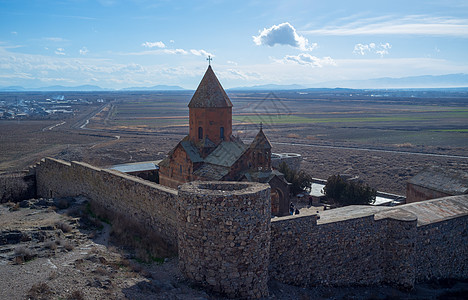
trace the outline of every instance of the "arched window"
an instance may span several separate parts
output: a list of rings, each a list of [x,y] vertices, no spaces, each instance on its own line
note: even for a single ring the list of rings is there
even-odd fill
[[[223,140],[224,140],[224,127],[220,127],[220,139]]]
[[[203,129],[204,128],[200,127],[198,129],[198,137],[199,139],[203,139]]]

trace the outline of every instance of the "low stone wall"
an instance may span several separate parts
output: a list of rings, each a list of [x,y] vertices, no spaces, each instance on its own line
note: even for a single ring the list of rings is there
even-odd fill
[[[302,160],[302,156],[300,154],[292,153],[272,153],[271,159],[271,163],[273,168],[278,169],[281,163],[285,162],[290,169],[297,171],[300,169],[301,164]]]
[[[179,196],[180,204],[178,208],[179,236],[179,266],[181,271],[188,279],[209,289],[226,295],[230,297],[253,298],[259,298],[268,296],[268,265],[270,245],[270,189],[267,184],[244,182],[198,182],[186,183],[179,187]]]
[[[36,167],[37,193],[38,197],[55,197],[83,195],[89,198],[91,202],[107,212],[110,217],[114,214],[126,217],[130,220],[139,224],[145,229],[158,236],[174,251],[177,249],[177,226],[176,219],[177,191],[148,181],[113,170],[102,169],[80,162],[70,162],[49,158],[45,158]]]

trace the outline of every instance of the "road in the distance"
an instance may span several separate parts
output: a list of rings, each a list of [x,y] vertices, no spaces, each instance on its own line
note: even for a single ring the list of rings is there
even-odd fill
[[[366,151],[379,152],[392,153],[403,154],[436,157],[451,158],[462,159],[468,159],[468,156],[449,155],[429,153],[409,152],[405,151],[389,150],[378,149],[364,148],[355,147],[337,146],[318,145],[310,144],[293,143],[277,142],[271,142],[271,144],[286,145],[293,146],[314,147],[318,148],[339,149],[351,150]]]

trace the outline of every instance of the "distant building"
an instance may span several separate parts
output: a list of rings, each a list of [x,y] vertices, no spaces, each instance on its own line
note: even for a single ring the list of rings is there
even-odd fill
[[[199,180],[206,181],[210,180],[223,181],[250,181],[268,183],[271,187],[272,215],[287,215],[289,205],[289,186],[282,173],[271,168],[271,144],[261,128],[251,144],[244,144],[242,140],[232,135],[232,103],[219,82],[210,65],[188,105],[189,109],[189,135],[182,139],[160,164],[159,176],[160,184],[175,188],[184,183]]]
[[[120,172],[139,177],[143,179],[155,182],[159,182],[158,173],[159,168],[158,165],[160,161],[149,161],[147,162],[143,162],[133,163],[121,164],[112,166],[108,169],[115,170],[120,171]]]
[[[407,182],[406,201],[408,203],[416,202],[450,196],[468,194],[468,173],[459,170],[447,169],[433,166],[426,169],[412,178]]]

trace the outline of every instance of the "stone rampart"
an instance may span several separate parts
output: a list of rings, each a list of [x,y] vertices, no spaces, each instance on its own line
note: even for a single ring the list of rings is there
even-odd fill
[[[98,206],[110,216],[114,214],[126,217],[130,220],[139,224],[145,229],[160,237],[173,251],[177,249],[177,230],[176,215],[177,191],[145,180],[116,171],[97,168],[82,162],[67,162],[50,158],[46,158],[36,167],[37,195],[41,197],[58,197],[83,195],[89,198],[92,203]]]
[[[115,171],[97,168],[84,163],[63,161],[47,158],[36,167],[37,196],[52,197],[84,195],[110,213],[121,214],[157,234],[174,249],[178,247],[181,272],[189,279],[207,288],[231,297],[255,298],[267,296],[267,278],[272,278],[284,283],[302,286],[332,285],[336,286],[390,284],[409,289],[417,282],[433,279],[452,278],[468,278],[468,235],[467,231],[468,213],[468,195],[455,196],[392,207],[352,206],[320,212],[320,220],[313,214],[303,214],[270,219],[270,191],[268,186],[257,183],[237,182],[198,182],[186,184],[175,190]]]
[[[459,278],[464,279],[468,278],[468,194],[461,196],[454,196],[427,201],[426,206],[431,205],[436,205],[447,214],[456,211],[462,215],[457,217],[449,216],[436,220],[430,220],[426,222],[421,221],[417,229],[416,254],[417,277],[416,280],[420,282],[427,280],[443,278]],[[459,205],[453,205],[454,202]]]
[[[332,285],[336,286],[359,285],[369,285],[387,283],[406,289],[413,287],[415,283],[431,279],[454,278],[468,278],[468,235],[467,231],[468,213],[468,195],[445,198],[399,206],[394,208],[355,206],[323,212],[321,220],[317,221],[316,216],[291,216],[272,219],[271,224],[270,277],[285,283],[303,286]]]
[[[179,204],[178,211],[179,233],[179,266],[182,273],[189,279],[213,291],[222,293],[230,297],[251,298],[260,298],[268,295],[268,267],[270,244],[270,189],[267,184],[244,182],[203,182],[199,181],[185,184],[179,187]]]
[[[300,286],[335,285],[368,285],[381,283],[383,277],[382,254],[383,241],[384,237],[382,223],[374,221],[373,216],[317,225],[316,215],[300,217],[286,217],[273,219],[271,225],[270,276],[282,282]]]

